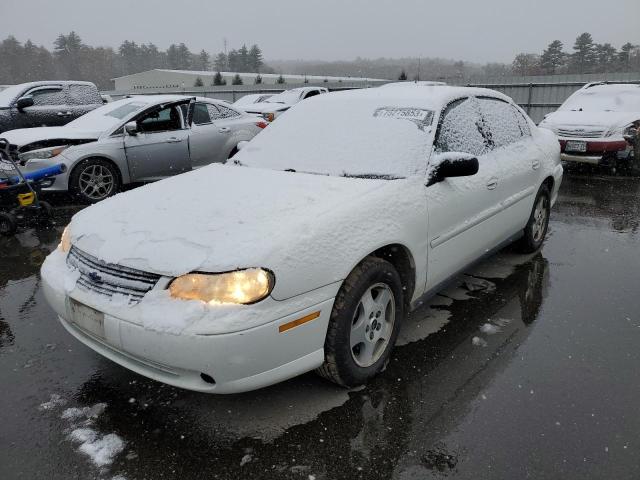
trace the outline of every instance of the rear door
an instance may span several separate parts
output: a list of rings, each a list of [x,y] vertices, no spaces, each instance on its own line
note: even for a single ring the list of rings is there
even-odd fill
[[[191,152],[191,160],[192,168],[199,168],[214,162],[222,162],[226,160],[225,151],[226,142],[230,139],[231,130],[225,127],[224,122],[220,123],[216,120],[220,117],[220,112],[216,105],[203,102],[196,102],[194,107],[193,122],[191,130],[190,144]]]
[[[51,85],[35,87],[25,92],[23,96],[32,96],[35,104],[20,111],[14,108],[15,128],[27,128],[45,126],[60,126],[64,125],[73,119],[67,101],[66,86],[59,84],[51,84]]]
[[[427,197],[429,217],[429,241],[430,249],[428,258],[427,289],[432,289],[473,262],[498,243],[500,236],[497,213],[501,197],[497,179],[498,173],[497,165],[490,157],[491,148],[490,140],[484,127],[479,102],[474,98],[462,98],[449,104],[442,112],[437,129],[432,162],[440,155],[470,154],[478,158],[480,171],[475,175],[466,177],[448,178],[443,181],[427,187]]]
[[[533,140],[528,123],[520,111],[513,105],[503,100],[489,97],[480,97],[479,101],[484,123],[490,132],[491,142],[491,151],[487,156],[496,164],[497,170],[496,177],[499,183],[499,190],[502,197],[500,214],[502,235],[505,239],[521,230],[528,220],[540,179],[540,157],[542,153]]]
[[[152,181],[178,174],[191,170],[191,164],[189,150],[189,131],[187,120],[183,114],[180,105],[190,101],[170,103],[153,107],[140,114],[135,120],[138,128],[138,133],[134,136],[125,133],[124,140],[125,151],[132,182],[141,182]]]
[[[103,101],[99,94],[97,89],[94,85],[84,84],[69,84],[67,92],[68,111],[71,111],[70,120],[77,118],[103,105]]]

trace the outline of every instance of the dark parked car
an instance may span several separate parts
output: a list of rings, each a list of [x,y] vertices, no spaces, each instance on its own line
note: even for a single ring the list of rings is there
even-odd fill
[[[76,81],[42,81],[26,83],[8,87],[0,92],[0,133],[9,130],[42,126],[61,126],[104,104],[97,87],[93,83]]]

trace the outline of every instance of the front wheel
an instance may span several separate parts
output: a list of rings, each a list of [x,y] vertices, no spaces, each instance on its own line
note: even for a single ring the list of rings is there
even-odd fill
[[[546,236],[549,221],[551,204],[550,198],[551,198],[549,189],[547,185],[542,185],[537,194],[531,214],[527,224],[524,229],[523,236],[520,240],[517,245],[518,250],[523,253],[532,253],[538,250],[542,245]]]
[[[387,261],[374,257],[368,257],[359,264],[346,279],[337,295],[332,312],[325,341],[325,363],[316,371],[323,377],[343,386],[350,387],[363,384],[378,373],[385,367],[397,338],[404,313],[404,300],[401,279],[394,267]]]
[[[120,187],[120,176],[117,168],[111,163],[105,160],[97,158],[90,158],[79,163],[73,170],[69,179],[69,188],[80,200],[86,203],[96,203],[109,197],[117,193]]]

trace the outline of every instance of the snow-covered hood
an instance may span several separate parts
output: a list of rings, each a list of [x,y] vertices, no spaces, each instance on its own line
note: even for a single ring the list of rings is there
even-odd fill
[[[98,131],[81,131],[73,128],[65,127],[38,127],[34,128],[30,128],[11,130],[0,134],[0,137],[8,140],[11,144],[18,145],[19,147],[27,145],[31,143],[58,139],[65,140],[94,140],[99,138],[102,132]]]
[[[617,112],[609,111],[595,112],[573,111],[557,111],[548,115],[543,122],[539,126],[553,129],[560,127],[578,128],[583,127],[597,127],[601,129],[608,130],[618,127],[623,127],[635,121],[640,119],[640,112]]]
[[[256,113],[260,114],[280,111],[285,110],[291,107],[293,105],[279,103],[262,102],[256,103],[242,107],[240,107],[248,113]]]
[[[223,272],[241,268],[262,267],[275,271],[277,284],[279,272],[290,267],[304,276],[304,266],[319,261],[329,264],[332,260],[318,260],[317,238],[332,244],[331,252],[335,251],[334,239],[350,231],[358,221],[376,224],[376,228],[391,227],[386,219],[381,226],[361,214],[353,215],[353,209],[366,203],[373,210],[389,207],[378,206],[372,196],[388,199],[381,194],[388,186],[402,181],[371,180],[295,173],[236,166],[213,165],[152,184],[115,196],[76,214],[68,229],[73,246],[104,261],[169,276],[178,276],[192,271]],[[331,257],[338,258],[339,254],[330,252]],[[346,223],[336,220],[347,217]]]

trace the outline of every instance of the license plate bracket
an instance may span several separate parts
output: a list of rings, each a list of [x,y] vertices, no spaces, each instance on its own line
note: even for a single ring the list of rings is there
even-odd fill
[[[73,299],[69,299],[71,318],[72,323],[81,329],[101,339],[105,339],[104,313],[101,312],[79,302]]]
[[[586,153],[587,149],[587,143],[586,141],[574,140],[568,140],[566,143],[565,147],[565,151],[568,152],[573,152]]]

